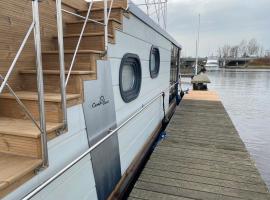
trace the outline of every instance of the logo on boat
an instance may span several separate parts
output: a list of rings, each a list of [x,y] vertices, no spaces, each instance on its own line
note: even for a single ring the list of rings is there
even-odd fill
[[[95,108],[99,106],[103,106],[109,103],[109,100],[106,100],[104,96],[102,96],[99,98],[99,102],[95,102],[92,104],[92,108]]]

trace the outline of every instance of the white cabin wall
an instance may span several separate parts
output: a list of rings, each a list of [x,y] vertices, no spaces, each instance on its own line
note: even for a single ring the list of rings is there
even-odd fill
[[[49,185],[37,195],[31,199],[36,200],[52,200],[59,199],[72,200],[76,199],[87,200],[97,199],[97,195],[95,186],[95,182],[93,178],[93,172],[90,155],[88,155],[57,179]]]
[[[112,76],[112,81],[114,94],[117,124],[119,125],[144,104],[148,102],[169,87],[171,51],[171,42],[169,41],[151,28],[132,15],[128,18],[124,17],[123,22],[123,31],[116,31],[116,43],[108,46],[108,55],[111,66]],[[163,118],[162,101],[162,97],[153,104],[125,126],[118,131],[119,146],[121,165],[121,171],[123,175],[126,170],[142,148],[144,144],[161,122]],[[125,53],[133,53],[138,55],[141,61],[142,73],[142,81],[140,94],[135,100],[129,103],[125,103],[122,99],[119,88],[119,72],[121,60]],[[158,77],[153,79],[150,77],[149,66],[149,58],[152,45],[158,46],[160,53],[160,69]],[[165,104],[166,110],[168,110],[169,104],[169,93],[167,90],[165,100]]]
[[[89,148],[85,125],[85,123],[82,105],[78,105],[68,108],[68,132],[55,138],[48,142],[49,167],[40,172],[26,183],[22,185],[3,199],[4,200],[15,200],[20,199],[56,173]],[[57,179],[39,193],[35,199],[73,199],[74,195],[79,195],[82,199],[97,200],[96,190],[91,160],[89,156],[88,156],[70,169],[70,170]],[[60,198],[64,195],[71,198]],[[72,181],[71,179],[66,177],[72,177]],[[55,198],[58,194],[59,198]]]

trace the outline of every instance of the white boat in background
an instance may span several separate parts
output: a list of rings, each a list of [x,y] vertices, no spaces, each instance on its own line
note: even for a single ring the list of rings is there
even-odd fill
[[[207,71],[214,71],[219,70],[219,64],[218,59],[215,59],[211,58],[213,59],[208,59],[206,64],[205,67]]]

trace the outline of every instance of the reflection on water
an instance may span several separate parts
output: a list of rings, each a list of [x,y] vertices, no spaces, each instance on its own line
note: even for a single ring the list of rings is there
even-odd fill
[[[247,72],[239,71],[238,72],[232,71],[222,71],[207,72],[212,82],[209,86],[209,89],[216,90],[219,94],[224,105],[246,146],[256,163],[257,167],[270,189],[270,71],[251,71]]]

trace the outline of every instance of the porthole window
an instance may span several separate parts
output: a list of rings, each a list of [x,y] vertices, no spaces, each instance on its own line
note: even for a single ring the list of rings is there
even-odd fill
[[[156,78],[158,76],[160,67],[160,56],[159,49],[157,47],[153,46],[152,47],[150,53],[149,67],[150,73],[151,78]]]
[[[122,59],[120,68],[119,73],[119,83],[121,96],[123,100],[123,101],[127,103],[132,101],[138,97],[140,91],[141,85],[141,65],[140,60],[138,56],[134,54],[125,54],[123,58]]]

